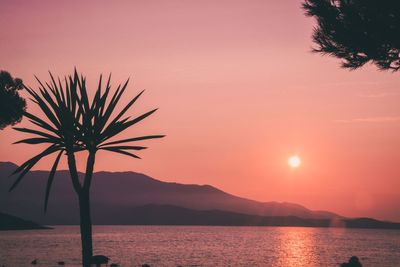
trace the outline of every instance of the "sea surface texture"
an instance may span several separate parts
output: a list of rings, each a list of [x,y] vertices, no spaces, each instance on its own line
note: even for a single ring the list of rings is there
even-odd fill
[[[140,266],[145,263],[151,266],[278,266],[287,267],[308,266],[337,266],[353,255],[358,256],[365,267],[372,267],[379,266],[383,267],[400,266],[400,231],[394,230],[346,229],[279,227],[254,227],[178,226],[94,226],[94,253],[109,256],[112,263],[117,263],[121,266]],[[58,266],[57,261],[64,261],[67,266],[79,266],[81,252],[79,226],[56,226],[54,230],[24,231],[0,231],[0,266],[10,267],[31,266],[31,260],[38,259],[38,266]]]

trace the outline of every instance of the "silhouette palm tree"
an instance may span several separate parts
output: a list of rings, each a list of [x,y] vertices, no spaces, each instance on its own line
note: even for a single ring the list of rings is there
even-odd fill
[[[162,135],[150,135],[112,141],[112,138],[154,113],[157,109],[152,110],[142,115],[132,119],[124,116],[141,95],[143,91],[135,97],[119,112],[114,112],[116,107],[127,87],[129,79],[112,93],[110,84],[111,74],[109,77],[104,90],[102,84],[102,76],[100,76],[97,90],[91,102],[87,94],[86,77],[79,76],[75,68],[74,74],[64,78],[63,83],[58,77],[57,81],[50,72],[51,82],[43,84],[37,77],[39,84],[39,92],[35,92],[32,88],[24,86],[34,103],[37,104],[47,119],[44,120],[28,112],[24,112],[24,116],[32,123],[38,127],[37,129],[15,127],[14,130],[34,135],[34,137],[22,140],[15,143],[35,144],[49,144],[47,148],[18,167],[13,174],[19,174],[9,191],[12,191],[35,164],[43,158],[54,153],[57,155],[49,175],[46,188],[44,207],[46,213],[49,194],[59,161],[64,153],[67,157],[68,165],[73,187],[78,197],[80,213],[80,226],[82,246],[82,263],[84,267],[90,266],[90,262],[93,255],[92,242],[92,228],[90,208],[90,189],[97,150],[104,150],[138,158],[140,158],[131,152],[147,148],[142,146],[130,145],[131,142],[165,137]],[[78,176],[75,154],[81,151],[86,151],[88,155],[85,174],[81,180]]]

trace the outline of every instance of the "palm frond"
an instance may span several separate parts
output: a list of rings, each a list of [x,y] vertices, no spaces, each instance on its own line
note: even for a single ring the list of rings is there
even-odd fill
[[[36,144],[49,143],[53,143],[53,141],[51,139],[47,138],[42,138],[38,137],[40,138],[31,138],[20,140],[19,141],[12,143],[14,144],[18,144],[22,143],[27,144]]]
[[[52,145],[46,149],[42,152],[27,161],[18,168],[16,169],[12,175],[15,174],[20,173],[19,175],[11,187],[10,186],[9,192],[10,192],[15,189],[15,188],[29,171],[34,165],[44,157],[53,153],[59,150],[59,149],[56,145]]]
[[[164,135],[151,135],[149,136],[143,136],[139,137],[131,138],[115,141],[102,144],[98,147],[108,146],[107,145],[119,144],[123,143],[139,141],[144,140],[153,139],[162,138],[166,136]]]
[[[63,152],[65,151],[63,150],[61,150],[57,156],[52,168],[49,175],[46,188],[45,200],[44,205],[44,210],[46,214],[47,209],[49,196],[51,188],[54,178],[57,168],[59,162]]]
[[[141,115],[134,119],[124,122],[125,123],[116,122],[107,126],[107,128],[100,134],[100,138],[101,142],[103,142],[115,136],[128,128],[141,121],[155,112],[158,109],[153,110]]]
[[[102,148],[100,149],[105,150],[121,154],[133,157],[138,159],[142,159],[140,157],[136,155],[126,151],[114,148]]]
[[[147,149],[147,147],[139,146],[105,146],[101,148],[110,148],[124,150],[140,150]]]
[[[144,92],[144,90],[142,91],[127,104],[118,115],[114,118],[110,124],[111,125],[117,122],[126,112],[136,101]]]
[[[52,135],[45,132],[44,132],[37,130],[27,128],[13,127],[13,129],[21,132],[33,134],[48,138],[49,139],[54,140],[52,141],[56,142],[60,139],[57,137]]]
[[[37,104],[40,108],[45,114],[49,120],[53,123],[56,128],[60,128],[60,124],[56,117],[51,110],[44,100],[36,93],[31,88],[25,87],[25,88],[30,95],[34,98]]]
[[[57,135],[59,135],[59,130],[56,129],[47,123],[45,121],[30,113],[25,111],[24,114],[24,116],[28,117],[31,121],[40,127],[41,127],[47,130],[56,134]]]

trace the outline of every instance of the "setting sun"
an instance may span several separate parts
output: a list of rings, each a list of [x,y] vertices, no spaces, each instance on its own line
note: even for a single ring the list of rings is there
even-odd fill
[[[298,168],[301,164],[301,159],[297,156],[292,156],[288,159],[288,163],[291,168]]]

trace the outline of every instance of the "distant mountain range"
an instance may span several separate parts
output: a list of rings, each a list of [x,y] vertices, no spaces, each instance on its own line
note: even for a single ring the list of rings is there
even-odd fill
[[[189,224],[210,224],[203,218],[207,217],[216,224],[222,217],[226,216],[225,221],[220,221],[222,225],[251,225],[251,221],[259,221],[268,226],[273,220],[278,220],[285,226],[285,217],[293,222],[289,225],[303,225],[305,218],[308,225],[312,220],[333,221],[341,221],[343,217],[327,211],[312,211],[298,204],[271,202],[259,202],[239,197],[229,194],[209,185],[200,185],[163,182],[142,174],[133,172],[98,172],[94,174],[91,191],[93,224],[138,224],[144,208],[151,210],[157,209],[164,216],[152,217],[151,224],[163,224],[168,217],[168,210],[177,221],[170,224],[180,224],[179,220],[183,221],[186,215],[192,213],[192,218],[196,217],[198,223],[192,220]],[[73,224],[79,224],[78,207],[77,200],[67,171],[59,171],[56,175],[50,197],[48,212],[44,215],[43,208],[44,194],[48,175],[47,171],[31,171],[12,193],[7,192],[15,177],[8,177],[17,166],[8,162],[0,162],[0,211],[30,219],[44,225]],[[228,222],[226,218],[232,218],[232,223]],[[272,217],[267,220],[261,217]]]
[[[50,229],[49,227],[45,227],[33,222],[22,219],[8,214],[0,213],[0,231],[5,230],[31,230],[46,229]]]
[[[147,205],[133,207],[130,211],[129,216],[126,217],[126,224],[131,225],[207,225],[230,226],[284,226],[307,227],[334,227],[359,228],[400,229],[400,223],[384,222],[368,218],[347,219],[343,218],[329,219],[300,218],[295,216],[267,216],[251,215],[239,213],[217,210],[196,210],[168,205],[159,205],[149,204]],[[106,220],[101,224],[110,224],[111,220]]]
[[[133,172],[98,172],[94,174],[91,193],[93,222],[98,223],[112,219],[116,224],[125,224],[126,218],[129,214],[132,207],[149,204],[172,205],[197,210],[211,210],[215,209],[253,215],[272,216],[295,216],[303,218],[313,218],[318,219],[340,217],[336,214],[324,211],[312,211],[300,205],[289,203],[267,202],[259,202],[231,195],[209,185],[192,185],[164,182],[157,180],[145,175]],[[43,210],[44,195],[48,171],[31,171],[12,193],[7,192],[15,177],[8,177],[17,166],[15,164],[2,162],[0,166],[0,211],[14,214],[31,219],[42,224],[77,224],[79,221],[77,209],[77,200],[67,171],[59,171],[56,175],[50,197],[48,213],[44,215]]]

